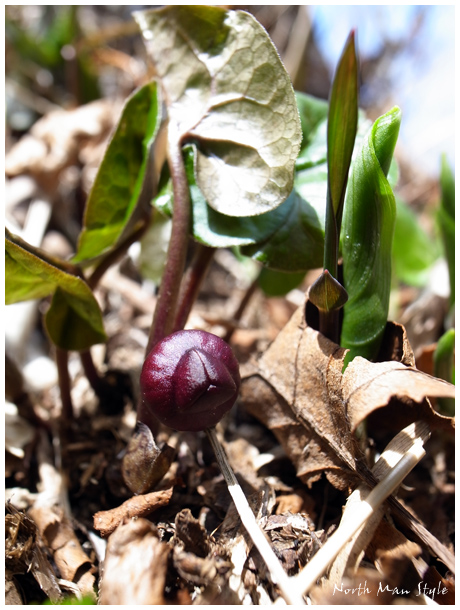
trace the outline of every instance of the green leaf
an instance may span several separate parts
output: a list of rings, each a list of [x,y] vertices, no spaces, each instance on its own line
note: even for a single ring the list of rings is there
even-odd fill
[[[300,117],[302,132],[302,143],[300,152],[296,162],[296,172],[327,161],[327,140],[326,136],[328,105],[327,101],[300,92],[296,92],[296,99]]]
[[[262,26],[248,13],[209,6],[174,6],[134,13],[142,31],[148,51],[163,89],[169,122],[169,137],[181,142],[192,142],[197,146],[196,181],[208,204],[217,211],[230,216],[253,216],[274,209],[287,198],[292,189],[294,165],[300,148],[301,128],[293,89],[275,48]]]
[[[113,247],[123,235],[139,200],[147,173],[150,149],[159,128],[161,117],[161,108],[158,100],[156,83],[152,82],[139,89],[128,99],[99,169],[87,202],[84,220],[84,226],[79,239],[78,251],[74,259],[75,263],[95,258]]]
[[[199,242],[211,247],[219,248],[239,246],[257,243],[266,239],[277,230],[284,216],[282,208],[284,204],[273,210],[261,215],[252,217],[234,217],[225,215],[216,211],[208,205],[195,179],[196,148],[192,146],[186,146],[183,152],[192,205],[192,235]],[[173,208],[173,192],[171,181],[167,181],[153,202],[156,208],[171,217]]]
[[[340,229],[343,206],[347,184],[349,169],[353,151],[358,122],[358,65],[355,46],[354,32],[352,31],[347,41],[343,52],[338,64],[332,85],[329,104],[327,136],[328,148],[328,184],[331,203],[337,226],[337,233],[340,234]]]
[[[438,220],[441,230],[449,272],[450,286],[450,301],[452,305],[455,301],[455,180],[454,175],[448,163],[445,155],[443,155],[441,165],[441,173],[440,180],[442,196],[440,208],[438,212]]]
[[[396,197],[396,217],[394,237],[392,250],[393,270],[396,277],[401,281],[409,285],[421,287],[425,286],[428,280],[430,268],[439,255],[437,245],[424,230],[419,223],[417,216],[401,198]]]
[[[299,272],[320,267],[322,263],[324,244],[324,216],[324,205],[326,194],[326,165],[309,169],[297,174],[295,188],[287,199],[276,211],[279,215],[277,228],[266,240],[241,248],[242,253],[255,259],[271,269],[290,272]]]
[[[62,349],[79,351],[87,349],[91,346],[105,341],[106,337],[103,327],[102,316],[96,301],[89,288],[80,278],[75,278],[82,282],[69,287],[69,281],[66,282],[66,288],[57,287],[53,296],[50,307],[45,316],[46,329],[53,343]]]
[[[454,355],[455,349],[455,329],[448,329],[439,340],[433,357],[434,369],[434,376],[443,379],[454,385],[455,381]],[[450,416],[455,416],[455,399],[447,398],[438,398],[438,403],[442,412]]]
[[[86,349],[92,345],[106,340],[100,308],[90,289],[82,279],[57,267],[40,255],[40,251],[29,246],[26,249],[24,242],[9,233],[6,242],[6,303],[10,304],[15,302],[47,297],[54,292],[51,306],[46,315],[45,319],[48,332],[53,342],[62,349],[75,350]]]
[[[396,212],[395,198],[386,176],[399,132],[401,112],[396,106],[375,122],[359,153],[353,162],[345,206],[342,230],[342,245],[344,284],[350,298],[344,308],[344,316],[341,339],[341,345],[350,349],[346,363],[358,355],[371,359],[377,355],[387,320],[391,280],[391,254]]]
[[[340,235],[344,201],[350,165],[357,131],[358,119],[358,66],[355,46],[354,31],[352,31],[346,43],[335,73],[330,94],[327,129],[327,151],[328,183],[326,207],[325,238],[323,268],[328,270],[333,276],[337,277]]]
[[[325,212],[327,185],[326,142],[327,118],[323,118],[319,123],[315,124],[309,138],[305,137],[306,146],[302,150],[303,158],[296,171],[294,189],[286,201],[273,210],[254,217],[230,217],[216,211],[209,206],[196,183],[194,170],[195,156],[195,148],[187,145],[183,151],[192,205],[192,236],[199,242],[212,247],[225,247],[242,246],[242,254],[252,257],[271,269],[289,272],[304,272],[310,269],[320,267],[323,261]],[[168,216],[172,216],[173,204],[173,192],[170,180],[164,175],[158,196],[153,201],[154,206]],[[357,149],[372,124],[360,113],[356,145]],[[319,104],[323,105],[322,100],[317,100]]]
[[[56,282],[54,277],[55,271],[51,265],[44,267],[43,262],[32,254],[31,254],[6,237],[5,244],[5,304],[10,304],[23,301],[44,298],[51,294],[55,288]]]
[[[267,297],[280,297],[285,295],[292,290],[298,287],[302,282],[305,276],[305,272],[293,273],[282,272],[262,267],[258,280],[259,285]]]

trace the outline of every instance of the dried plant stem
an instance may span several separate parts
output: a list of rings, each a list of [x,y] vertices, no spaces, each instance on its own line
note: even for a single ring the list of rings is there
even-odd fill
[[[274,552],[267,537],[258,524],[256,519],[229,463],[223,448],[218,439],[216,433],[215,428],[207,428],[206,432],[216,456],[218,463],[228,487],[231,496],[241,519],[242,523],[265,562],[273,582],[276,583],[282,596],[289,605],[305,605],[302,595],[294,590],[291,585],[291,580],[286,573]]]
[[[425,454],[422,440],[418,437],[412,446],[391,471],[374,487],[365,500],[354,508],[354,523],[347,522],[344,527],[339,526],[336,532],[332,535],[300,573],[291,579],[290,589],[298,595],[306,594],[316,582],[326,571],[339,552],[372,515],[377,508],[388,498]]]

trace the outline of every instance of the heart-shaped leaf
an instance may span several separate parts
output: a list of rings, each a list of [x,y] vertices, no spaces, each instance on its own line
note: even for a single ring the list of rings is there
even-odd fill
[[[305,272],[291,273],[282,272],[266,268],[262,268],[258,278],[258,284],[267,296],[272,297],[276,297],[283,296],[300,285],[305,277]]]
[[[344,318],[342,328],[341,345],[350,349],[346,363],[358,354],[371,360],[378,352],[387,320],[391,280],[391,254],[396,212],[394,196],[386,176],[389,170],[400,127],[401,111],[395,107],[376,121],[353,163],[352,171],[347,192],[342,229],[342,244],[344,284],[350,298],[344,308]]]
[[[116,129],[105,153],[87,202],[83,229],[80,235],[78,249],[74,261],[79,262],[95,258],[115,245],[123,234],[132,216],[140,197],[147,173],[150,150],[157,133],[161,119],[161,106],[158,99],[156,82],[151,82],[136,91],[126,103]]]
[[[284,201],[292,190],[294,165],[300,148],[301,134],[300,122],[292,86],[276,50],[266,32],[250,14],[239,11],[227,11],[218,7],[204,6],[168,6],[160,9],[138,12],[134,14],[141,28],[147,47],[163,89],[169,122],[169,136],[179,142],[191,141],[197,145],[196,181],[207,202],[216,210],[230,216],[253,216],[274,209]]]
[[[6,303],[42,298],[54,293],[51,305],[45,317],[46,326],[51,339],[59,348],[73,350],[86,349],[94,344],[104,342],[106,338],[103,327],[102,316],[99,306],[90,289],[82,279],[58,267],[37,249],[30,246],[15,236],[8,234],[6,240]]]

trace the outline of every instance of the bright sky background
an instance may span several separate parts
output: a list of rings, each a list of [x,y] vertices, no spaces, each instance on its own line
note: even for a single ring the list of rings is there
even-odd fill
[[[389,75],[391,91],[384,91],[385,96],[391,95],[392,105],[397,104],[402,110],[403,114],[399,142],[400,149],[428,174],[434,177],[438,175],[441,153],[446,153],[452,166],[454,165],[455,135],[455,7],[447,5],[308,5],[320,50],[333,71],[350,30],[356,27],[359,53],[362,58],[375,55],[386,41],[398,42],[407,38],[420,12],[425,12],[423,23],[413,42],[397,55],[391,65]]]

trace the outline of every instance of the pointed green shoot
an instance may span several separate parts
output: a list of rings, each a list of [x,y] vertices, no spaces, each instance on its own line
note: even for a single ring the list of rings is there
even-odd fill
[[[358,63],[355,42],[355,34],[353,29],[350,34],[338,64],[332,85],[329,102],[327,144],[328,184],[326,211],[324,266],[336,278],[337,272],[339,240],[344,202],[349,170],[356,136],[358,120]]]

